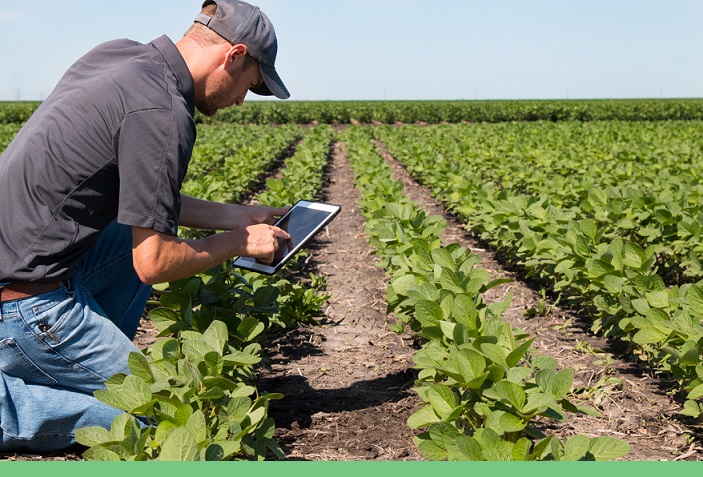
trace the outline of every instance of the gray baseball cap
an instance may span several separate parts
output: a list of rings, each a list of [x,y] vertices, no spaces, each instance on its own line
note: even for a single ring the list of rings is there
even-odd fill
[[[275,69],[275,60],[277,52],[277,41],[274,27],[266,15],[257,7],[241,1],[229,0],[205,0],[203,7],[213,4],[217,5],[217,10],[215,15],[211,17],[202,13],[197,16],[195,21],[205,25],[233,44],[243,44],[247,46],[249,54],[258,61],[264,82],[260,87],[250,89],[253,93],[268,96],[274,95],[281,100],[289,98],[290,94]]]

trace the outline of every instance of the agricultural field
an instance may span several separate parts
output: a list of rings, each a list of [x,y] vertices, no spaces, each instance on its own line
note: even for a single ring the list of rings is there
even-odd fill
[[[312,198],[342,205],[342,212],[306,251],[279,276],[267,277],[223,266],[198,277],[157,286],[135,341],[146,353],[131,357],[132,376],[115,376],[99,398],[135,415],[148,416],[160,424],[154,429],[139,429],[127,415],[109,430],[85,429],[78,438],[84,447],[43,459],[72,459],[467,460],[701,460],[703,456],[703,322],[703,205],[703,102],[696,100],[647,101],[255,103],[198,123],[198,141],[183,189],[191,195],[224,202],[281,205]],[[11,104],[0,110],[0,152],[36,105]]]

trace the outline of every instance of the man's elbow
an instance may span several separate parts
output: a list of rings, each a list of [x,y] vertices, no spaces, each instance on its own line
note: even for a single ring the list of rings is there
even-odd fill
[[[159,253],[139,253],[142,251],[138,249],[133,251],[133,265],[136,273],[141,282],[147,285],[153,285],[169,281],[169,266],[161,260]]]
[[[133,239],[134,245],[132,250],[133,266],[136,273],[141,282],[147,285],[153,285],[169,281],[168,274],[169,268],[166,259],[167,255],[166,250],[169,244],[164,241],[160,234],[149,230],[134,228]]]
[[[166,280],[163,278],[164,274],[160,271],[158,267],[153,266],[146,266],[142,263],[135,259],[134,262],[134,268],[141,282],[147,285],[153,285],[165,282]]]

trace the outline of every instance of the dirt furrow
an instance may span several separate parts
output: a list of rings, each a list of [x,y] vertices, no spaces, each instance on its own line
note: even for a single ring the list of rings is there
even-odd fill
[[[413,433],[408,427],[406,421],[418,400],[411,390],[415,377],[411,369],[413,352],[407,339],[389,331],[386,309],[384,274],[378,266],[364,237],[364,219],[357,206],[359,198],[342,144],[335,144],[323,199],[344,207],[339,215],[309,250],[308,267],[326,276],[330,298],[325,320],[318,326],[302,326],[275,339],[266,352],[272,356],[272,371],[262,374],[260,387],[271,392],[282,392],[286,398],[271,405],[270,414],[276,420],[277,438],[290,460],[410,460],[422,458],[412,442]]]

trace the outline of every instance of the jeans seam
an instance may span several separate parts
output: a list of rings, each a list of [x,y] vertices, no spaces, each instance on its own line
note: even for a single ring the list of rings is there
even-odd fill
[[[1,341],[8,343],[1,348],[8,348],[12,347],[11,352],[13,351],[17,353],[22,361],[24,361],[31,366],[48,379],[56,385],[59,382],[56,379],[35,363],[24,351],[14,339],[11,337]]]
[[[13,440],[18,441],[33,441],[37,439],[34,437],[24,437],[16,435],[8,431],[0,424],[0,428],[2,431],[2,437],[6,436]],[[73,433],[66,433],[53,432],[49,433],[41,433],[42,438],[53,436],[69,437],[73,437],[76,435]]]

